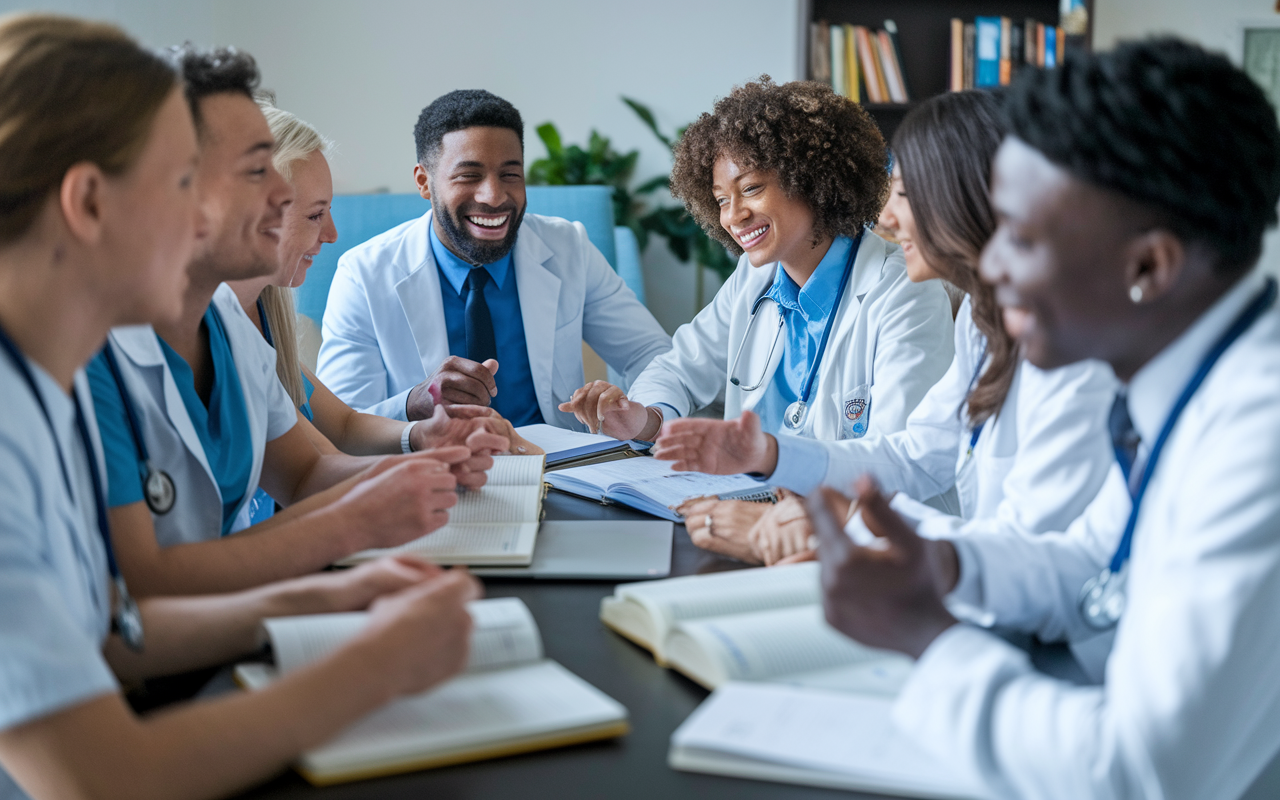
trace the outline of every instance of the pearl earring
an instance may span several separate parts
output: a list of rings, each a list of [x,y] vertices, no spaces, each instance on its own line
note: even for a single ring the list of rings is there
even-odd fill
[[[1129,292],[1129,299],[1135,304],[1139,304],[1142,302],[1144,295],[1144,291],[1140,285],[1134,284],[1136,285],[1131,286]]]

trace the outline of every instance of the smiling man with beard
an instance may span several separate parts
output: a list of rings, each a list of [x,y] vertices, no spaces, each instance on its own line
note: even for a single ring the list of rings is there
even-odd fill
[[[572,415],[556,410],[584,382],[581,345],[584,341],[630,381],[656,356],[670,349],[671,340],[589,240],[582,223],[526,213],[522,119],[512,104],[483,90],[458,90],[438,98],[423,110],[414,129],[418,161],[413,174],[422,197],[432,201],[433,210],[348,251],[340,260],[325,312],[318,374],[341,399],[359,410],[407,420],[430,418],[436,403],[489,405],[517,425],[545,422],[563,427],[582,428]]]

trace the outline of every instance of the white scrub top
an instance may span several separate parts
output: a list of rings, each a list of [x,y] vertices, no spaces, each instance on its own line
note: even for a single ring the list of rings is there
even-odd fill
[[[1280,375],[1280,307],[1273,306],[1221,358],[1179,418],[1148,486],[1134,535],[1125,612],[1114,633],[1098,635],[1086,626],[1077,608],[1080,587],[1107,565],[1123,532],[1131,502],[1117,466],[1093,505],[1064,532],[1027,538],[1015,530],[984,531],[956,540],[962,579],[949,600],[982,608],[998,624],[1073,643],[1086,671],[1106,680],[1099,686],[1073,686],[1036,672],[1023,651],[976,627],[957,624],[932,643],[917,664],[895,706],[896,723],[921,744],[1003,797],[1194,800],[1238,798],[1280,752]],[[1261,274],[1247,277],[1135,376],[1128,388],[1129,411],[1145,449],[1153,443],[1170,409],[1211,345],[1261,288]]]
[[[45,371],[28,361],[57,431],[56,442],[27,384],[9,357],[0,356],[0,484],[0,653],[0,729],[7,729],[120,689],[100,650],[110,626],[110,591],[105,553],[99,533],[88,460],[76,429],[74,403]],[[76,374],[76,385],[95,449],[100,449],[88,386],[82,372]],[[0,768],[0,800],[27,797]],[[73,482],[74,497],[69,498],[55,450],[60,445]],[[101,452],[94,452],[94,467],[101,470]]]
[[[970,300],[966,298],[957,312],[954,359],[946,375],[927,393],[900,433],[841,442],[799,442],[779,440],[779,464],[770,481],[806,495],[820,482],[846,493],[860,474],[872,473],[887,492],[899,492],[892,504],[926,536],[941,537],[1008,524],[1028,534],[1064,529],[1097,495],[1115,461],[1106,422],[1117,384],[1109,365],[1091,360],[1052,371],[1042,370],[1021,361],[1001,409],[986,421],[971,457],[967,456],[971,438],[965,401],[985,352],[985,338],[973,322]],[[947,493],[954,486],[961,491],[954,515],[943,514],[919,502]]]

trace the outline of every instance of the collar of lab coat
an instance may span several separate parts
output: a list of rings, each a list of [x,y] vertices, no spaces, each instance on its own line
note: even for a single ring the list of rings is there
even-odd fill
[[[1240,280],[1183,333],[1134,375],[1128,386],[1128,407],[1134,426],[1142,441],[1143,452],[1153,444],[1174,404],[1185,388],[1207,352],[1263,287],[1266,278],[1260,270],[1255,269]]]
[[[519,229],[513,253],[512,264],[517,282],[519,299],[531,372],[542,415],[548,419],[555,417],[551,393],[555,335],[561,280],[543,265],[555,254],[530,226],[526,215]],[[403,263],[413,264],[406,275],[395,283],[395,288],[414,338],[425,374],[430,376],[449,355],[447,330],[444,318],[439,273],[429,239],[433,213],[429,211],[416,223],[414,235],[406,243],[408,257]]]

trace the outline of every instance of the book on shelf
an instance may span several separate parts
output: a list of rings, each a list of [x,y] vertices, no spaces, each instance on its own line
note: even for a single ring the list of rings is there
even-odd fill
[[[949,91],[1009,85],[1021,70],[1029,66],[1052,68],[1061,63],[1065,53],[1066,37],[1062,28],[1046,25],[1030,18],[1019,23],[1007,17],[976,17],[972,24],[955,17],[951,21]]]
[[[999,84],[1005,86],[1011,84],[1012,72],[1012,21],[1007,17],[1000,17],[1000,47],[999,70]]]
[[[848,89],[846,96],[856,102],[861,103],[865,93],[861,71],[858,65],[858,59],[856,53],[855,33],[852,25],[843,25],[844,33],[843,40],[845,57],[843,62],[847,72],[846,85]]]
[[[902,655],[863,646],[839,633],[824,622],[817,563],[741,570],[622,585],[602,601],[600,617],[606,626],[652,652],[657,662],[712,690],[730,681],[766,681],[893,696],[911,671],[911,661]]]
[[[706,496],[716,496],[726,499],[773,501],[775,496],[768,485],[746,475],[713,475],[695,472],[677,472],[671,468],[670,463],[644,457],[571,468],[547,474],[546,481],[552,487],[563,492],[607,504],[620,504],[674,522],[683,522],[683,518],[674,510],[689,499]]]
[[[464,673],[426,692],[397,700],[356,722],[327,743],[303,754],[294,766],[311,784],[323,785],[497,757],[624,735],[629,730],[627,709],[556,662],[546,659],[537,625],[527,607],[517,598],[474,601],[468,607],[474,622],[469,663]],[[274,650],[275,666],[258,663],[236,666],[235,679],[248,690],[261,690],[282,675],[324,658],[361,631],[369,619],[365,612],[267,619],[264,623]]]
[[[764,684],[730,683],[717,690],[673,733],[667,762],[673,769],[753,779],[900,796],[957,800],[986,797],[986,793],[967,776],[954,771],[897,730],[891,717],[892,701],[888,698]]]
[[[950,57],[949,89],[954,92],[965,90],[965,62],[964,53],[965,41],[964,24],[962,20],[954,17],[951,21]]]
[[[824,22],[812,22],[810,26],[810,75],[812,80],[830,83],[831,78],[830,71],[830,27]]]
[[[532,456],[495,456],[485,486],[478,490],[459,491],[457,504],[449,510],[449,522],[437,530],[397,547],[368,549],[354,554],[338,563],[347,567],[387,555],[411,554],[444,565],[522,566],[532,562],[544,494],[544,455]]]
[[[902,63],[901,48],[896,25],[892,20],[885,20],[885,30],[876,31],[863,26],[816,21],[810,25],[810,79],[829,83],[834,91],[857,102],[886,103],[908,103],[911,97]]]
[[[976,29],[974,23],[965,23],[963,29],[964,89],[973,89],[975,85],[975,51]]]
[[[834,92],[840,95],[848,97],[850,93],[847,85],[848,71],[845,65],[846,58],[845,35],[845,29],[839,25],[832,25],[830,29],[831,53],[831,85]]]
[[[899,36],[896,21],[887,18],[884,22],[884,32],[889,36],[895,65],[900,76],[902,91],[907,101],[911,101],[912,93],[905,69],[901,42]]]
[[[974,87],[991,87],[1000,85],[1001,17],[977,17],[974,22],[976,31]]]
[[[901,75],[891,39],[886,31],[882,30],[876,34],[876,42],[890,97],[894,103],[904,103],[908,102],[903,80]]]

